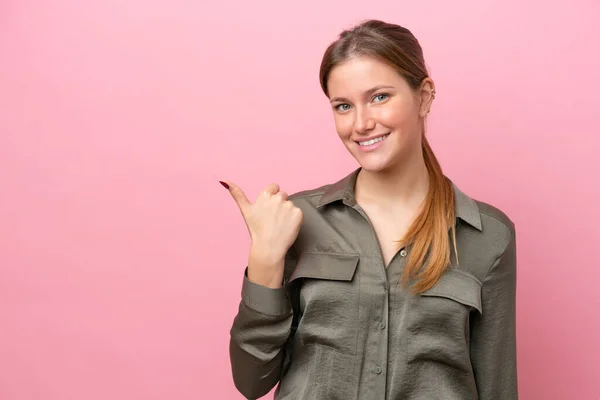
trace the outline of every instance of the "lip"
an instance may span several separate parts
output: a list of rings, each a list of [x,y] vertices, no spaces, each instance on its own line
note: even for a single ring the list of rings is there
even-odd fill
[[[375,150],[385,143],[385,140],[382,140],[371,145],[365,146],[360,146],[359,141],[355,141],[359,149],[364,152],[370,152]],[[387,136],[391,133],[387,133],[387,134],[378,135],[363,139],[361,138],[360,142],[362,142],[374,139],[381,137]]]
[[[360,138],[360,140],[355,140],[355,141],[357,144],[361,142],[365,142],[370,140],[375,139],[389,135],[391,133],[384,133],[386,134],[382,134],[366,138]]]

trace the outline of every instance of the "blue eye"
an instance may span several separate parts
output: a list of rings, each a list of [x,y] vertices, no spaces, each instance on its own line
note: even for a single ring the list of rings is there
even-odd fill
[[[338,111],[346,111],[348,110],[350,106],[347,104],[340,104],[335,107]],[[348,108],[343,108],[343,107],[347,107]]]
[[[389,96],[388,95],[383,93],[384,94],[381,94],[375,95],[373,99],[375,100],[379,98],[380,100],[378,102],[386,100]]]

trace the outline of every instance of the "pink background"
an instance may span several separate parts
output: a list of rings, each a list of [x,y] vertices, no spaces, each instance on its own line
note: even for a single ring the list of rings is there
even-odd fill
[[[262,187],[275,180],[289,193],[337,180],[356,166],[337,138],[329,106],[318,85],[318,66],[324,49],[340,30],[364,18],[381,18],[408,26],[422,43],[438,92],[429,124],[431,141],[448,175],[468,194],[501,207],[517,223],[519,252],[518,327],[520,392],[522,399],[600,399],[600,255],[600,177],[598,116],[600,69],[598,51],[600,8],[598,1],[353,1],[251,2],[153,1],[3,0],[0,7],[0,400],[240,399],[230,377],[228,350],[229,328],[237,308],[249,242],[245,226],[231,198],[216,181],[232,178],[253,198]]]

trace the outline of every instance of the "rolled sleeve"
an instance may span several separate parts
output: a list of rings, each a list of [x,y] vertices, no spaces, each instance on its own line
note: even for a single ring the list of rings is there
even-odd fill
[[[289,300],[285,286],[276,289],[270,288],[251,282],[247,276],[247,267],[246,269],[242,286],[242,298],[246,306],[256,312],[267,315],[276,316],[288,315],[291,311],[291,304]]]

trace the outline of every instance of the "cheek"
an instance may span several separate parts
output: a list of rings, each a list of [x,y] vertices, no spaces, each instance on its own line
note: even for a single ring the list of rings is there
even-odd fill
[[[393,129],[405,129],[409,127],[413,124],[415,119],[410,109],[406,108],[393,108],[389,107],[391,108],[382,109],[379,119],[382,124],[387,126]]]
[[[402,97],[398,97],[379,110],[380,112],[378,118],[380,123],[394,129],[407,130],[412,130],[416,122],[418,122],[418,105],[411,99]]]
[[[336,115],[334,118],[335,127],[338,134],[341,138],[346,138],[352,135],[352,122],[351,118],[347,115]]]

